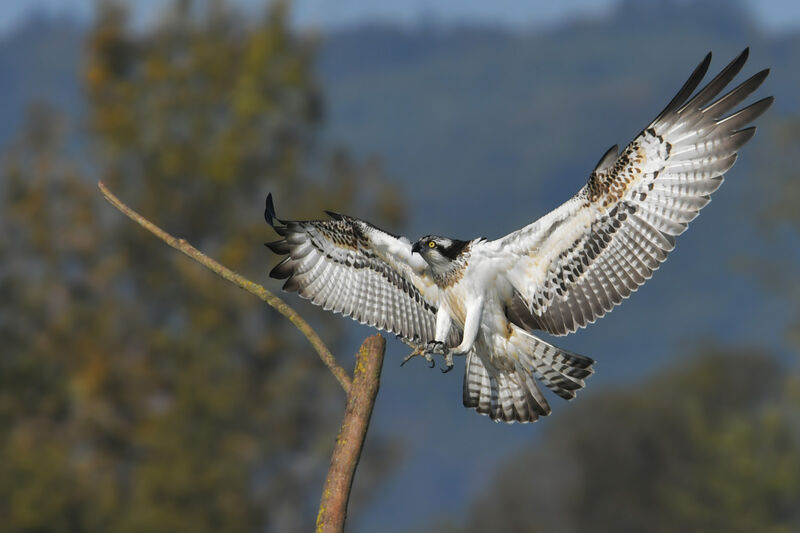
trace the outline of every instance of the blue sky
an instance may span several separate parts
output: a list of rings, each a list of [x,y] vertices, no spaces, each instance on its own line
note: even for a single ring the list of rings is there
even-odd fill
[[[608,10],[618,0],[562,0],[558,2],[533,2],[529,0],[498,0],[494,2],[455,0],[406,0],[402,2],[383,2],[372,0],[295,0],[294,14],[297,25],[327,28],[346,26],[369,20],[390,20],[408,23],[420,20],[436,20],[444,23],[462,21],[484,21],[519,27],[545,25],[576,16],[595,16]],[[78,20],[85,21],[91,17],[94,0],[5,0],[0,3],[0,34],[11,30],[36,10],[59,16],[66,14]],[[800,27],[800,0],[743,0],[760,23],[772,31],[780,31]],[[136,6],[134,11],[138,24],[146,24],[169,0],[137,0],[129,3]],[[265,0],[230,0],[234,3],[251,7],[262,5]]]

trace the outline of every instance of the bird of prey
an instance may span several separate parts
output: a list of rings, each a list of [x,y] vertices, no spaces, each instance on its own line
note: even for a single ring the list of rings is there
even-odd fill
[[[433,366],[432,355],[442,355],[448,371],[453,365],[453,355],[466,355],[463,404],[496,421],[531,423],[552,410],[533,377],[559,396],[571,400],[592,373],[594,360],[551,345],[535,335],[536,330],[564,336],[602,317],[649,279],[674,247],[676,239],[710,199],[737,158],[737,151],[754,135],[755,127],[747,126],[772,104],[772,96],[735,109],[762,84],[769,71],[764,69],[720,96],[748,59],[747,48],[704,87],[694,94],[712,60],[709,52],[663,111],[620,152],[615,144],[602,157],[579,192],[555,210],[532,223],[497,240],[482,238],[462,240],[428,234],[413,243],[406,238],[388,233],[363,220],[329,211],[327,220],[284,221],[276,217],[270,194],[264,218],[283,239],[267,244],[274,252],[288,256],[271,271],[272,278],[287,279],[283,287],[327,309],[397,335]]]

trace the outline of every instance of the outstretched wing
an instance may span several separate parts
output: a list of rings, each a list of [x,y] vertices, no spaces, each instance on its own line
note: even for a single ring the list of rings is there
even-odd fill
[[[422,345],[435,339],[435,320],[438,289],[429,274],[428,267],[422,257],[412,253],[410,243],[406,238],[393,236],[362,220],[329,212],[332,220],[302,221],[284,221],[276,218],[271,195],[267,199],[265,219],[284,239],[266,244],[273,252],[289,255],[271,271],[270,276],[280,279],[288,278],[283,287],[286,291],[297,291],[301,296],[326,309],[349,316],[362,323],[394,333],[414,345]],[[455,347],[460,341],[460,333],[454,329],[448,339],[448,344]]]
[[[767,76],[768,70],[759,72],[722,96],[717,97],[742,68],[748,56],[747,48],[705,87],[689,98],[707,71],[712,56],[709,52],[674,98],[652,123],[618,155],[616,146],[607,152],[577,195],[555,210],[532,224],[496,241],[498,251],[506,251],[515,257],[507,276],[530,313],[516,313],[520,323],[558,335],[575,331],[602,316],[643,284],[661,264],[675,245],[675,238],[710,200],[710,196],[722,183],[724,174],[735,162],[738,149],[753,136],[756,127],[746,127],[769,107],[774,98],[765,98],[728,115],[730,111],[758,88]],[[517,311],[526,307],[515,305]]]

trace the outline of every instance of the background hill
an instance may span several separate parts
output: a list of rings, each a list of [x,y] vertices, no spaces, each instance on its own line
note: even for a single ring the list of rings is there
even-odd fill
[[[386,228],[413,238],[427,232],[460,237],[496,237],[523,225],[558,205],[581,187],[595,163],[611,144],[625,145],[667,103],[709,49],[715,54],[711,69],[715,73],[747,45],[752,53],[741,79],[767,66],[773,71],[759,94],[777,99],[711,204],[679,240],[677,250],[648,284],[598,324],[558,342],[565,347],[597,359],[597,372],[580,398],[586,408],[596,393],[638,382],[661,368],[696,357],[695,344],[708,341],[724,346],[758,346],[792,365],[797,353],[787,339],[797,303],[766,289],[753,269],[741,268],[765,258],[796,274],[795,234],[769,234],[757,224],[760,216],[772,206],[788,176],[797,174],[788,154],[797,149],[777,142],[787,118],[800,115],[800,33],[770,34],[753,24],[748,12],[728,2],[628,2],[620,2],[607,16],[530,31],[510,30],[499,26],[369,25],[322,34],[314,66],[324,95],[324,141],[345,146],[358,157],[377,157],[406,201],[406,226]],[[497,426],[461,407],[461,371],[443,376],[416,363],[397,369],[406,347],[396,341],[389,346],[371,439],[397,443],[399,467],[370,496],[354,503],[352,528],[358,531],[412,531],[434,518],[459,519],[508,455],[530,447],[548,433],[549,419],[532,426]],[[6,144],[18,130],[28,102],[47,99],[80,124],[85,107],[79,74],[84,58],[84,29],[62,20],[33,19],[0,42],[0,143]],[[349,340],[342,352],[347,354],[369,330],[343,321]],[[554,419],[571,411],[574,406],[553,399]],[[293,205],[302,204],[303,190],[290,190]],[[277,197],[278,215],[293,217]],[[273,258],[264,254],[264,283]],[[84,141],[77,135],[69,141],[77,151]],[[302,314],[310,307],[294,300]],[[253,254],[261,253],[259,242],[253,242]]]

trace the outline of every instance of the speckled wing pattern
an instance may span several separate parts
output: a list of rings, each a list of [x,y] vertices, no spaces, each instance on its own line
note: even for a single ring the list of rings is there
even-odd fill
[[[330,212],[331,220],[299,221],[284,221],[277,218],[269,194],[265,214],[267,221],[283,239],[267,244],[271,251],[288,256],[271,271],[272,278],[286,279],[283,289],[287,291],[297,291],[299,295],[328,310],[351,317],[360,322],[396,334],[414,347],[434,340],[437,288],[427,272],[427,266],[419,255],[413,256],[410,242],[405,238],[394,236],[362,220]],[[451,347],[460,343],[460,331],[453,328],[447,342]]]
[[[514,261],[506,276],[531,310],[527,325],[558,335],[570,333],[604,315],[649,279],[675,245],[675,239],[710,200],[710,195],[723,183],[723,175],[735,162],[739,148],[753,136],[756,128],[747,126],[771,105],[772,96],[728,114],[759,87],[768,74],[768,69],[759,72],[722,96],[720,94],[742,68],[748,56],[747,48],[702,89],[690,98],[707,71],[711,57],[709,53],[667,107],[618,155],[615,146],[603,157],[580,192],[557,209],[530,225],[499,240],[497,248],[513,255]]]

